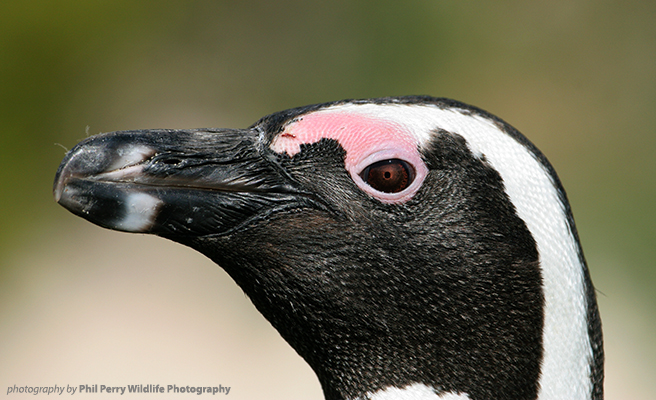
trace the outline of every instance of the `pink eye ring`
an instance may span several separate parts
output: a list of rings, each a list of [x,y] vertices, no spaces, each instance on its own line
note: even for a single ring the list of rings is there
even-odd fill
[[[428,168],[417,151],[408,151],[402,148],[390,146],[384,146],[389,148],[371,153],[356,163],[346,166],[353,180],[362,191],[383,203],[392,204],[399,204],[404,203],[411,199],[421,187],[428,173]]]

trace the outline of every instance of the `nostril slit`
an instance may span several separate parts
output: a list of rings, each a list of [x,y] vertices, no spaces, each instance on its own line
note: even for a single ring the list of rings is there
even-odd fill
[[[167,165],[176,165],[181,163],[181,160],[177,158],[168,158],[170,159],[165,159],[161,161],[163,163]]]

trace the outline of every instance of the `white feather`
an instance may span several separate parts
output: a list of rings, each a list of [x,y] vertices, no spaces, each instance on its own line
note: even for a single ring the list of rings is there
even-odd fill
[[[436,394],[433,388],[418,383],[401,388],[391,387],[371,393],[367,393],[364,397],[364,399],[371,400],[469,400],[468,395],[449,392],[449,393]]]

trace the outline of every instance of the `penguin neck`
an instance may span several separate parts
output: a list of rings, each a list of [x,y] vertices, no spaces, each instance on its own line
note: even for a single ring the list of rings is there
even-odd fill
[[[316,372],[328,400],[371,398],[387,399],[409,394],[430,393],[438,399],[448,395],[477,398],[503,398],[532,399],[536,397],[541,356],[542,296],[536,253],[523,261],[524,252],[519,249],[509,251],[505,246],[496,253],[463,258],[459,245],[447,250],[431,236],[417,240],[430,246],[423,251],[410,251],[399,256],[403,263],[384,263],[373,251],[339,258],[350,242],[362,244],[365,238],[353,237],[354,231],[345,232],[344,225],[335,223],[335,230],[316,234],[324,244],[327,236],[333,245],[295,251],[291,243],[298,245],[300,232],[289,232],[294,227],[306,229],[308,218],[304,217],[305,225],[293,222],[291,217],[285,217],[289,227],[281,237],[261,236],[255,228],[239,238],[242,247],[229,246],[235,237],[228,240],[214,239],[210,246],[205,238],[202,246],[192,246],[209,256],[226,270],[248,295],[258,309]],[[517,243],[533,243],[524,228]],[[492,243],[479,243],[475,245],[492,247]],[[325,220],[320,230],[331,224]],[[326,260],[338,260],[333,264],[326,264]],[[349,260],[358,262],[349,266]]]

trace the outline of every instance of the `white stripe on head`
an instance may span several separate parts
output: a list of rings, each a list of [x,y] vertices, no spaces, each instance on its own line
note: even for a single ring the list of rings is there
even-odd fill
[[[328,107],[316,113],[333,112],[355,113],[387,121],[404,126],[418,142],[420,148],[425,148],[439,129],[458,134],[466,140],[469,148],[476,157],[484,156],[487,163],[497,170],[503,180],[507,194],[515,207],[518,215],[526,224],[537,244],[542,272],[545,301],[545,315],[543,337],[544,352],[540,378],[539,400],[588,399],[591,393],[590,364],[593,356],[587,326],[587,309],[583,273],[584,269],[579,258],[578,245],[568,223],[565,209],[550,173],[529,149],[501,130],[494,121],[465,109],[449,108],[444,109],[428,104],[370,104],[345,104]]]

